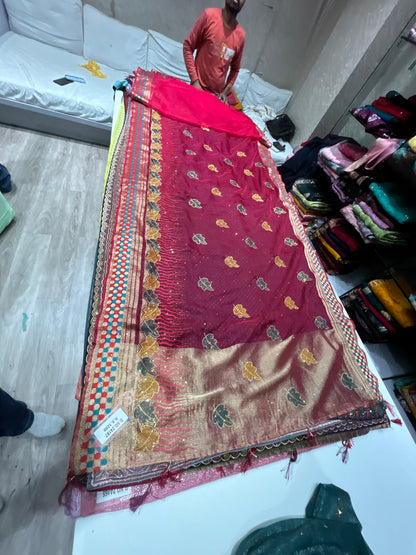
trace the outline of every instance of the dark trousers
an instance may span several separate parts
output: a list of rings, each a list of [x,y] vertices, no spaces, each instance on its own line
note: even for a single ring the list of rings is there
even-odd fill
[[[10,395],[0,388],[0,437],[7,436],[16,436],[24,433],[32,425],[34,417],[34,413],[30,410],[24,402],[13,399]]]

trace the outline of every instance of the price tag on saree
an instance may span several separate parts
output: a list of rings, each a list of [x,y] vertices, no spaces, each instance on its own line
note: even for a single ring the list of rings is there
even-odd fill
[[[93,435],[98,442],[103,445],[109,441],[115,434],[119,432],[122,427],[129,419],[126,413],[120,408],[118,408],[107,417],[103,422],[95,431]]]

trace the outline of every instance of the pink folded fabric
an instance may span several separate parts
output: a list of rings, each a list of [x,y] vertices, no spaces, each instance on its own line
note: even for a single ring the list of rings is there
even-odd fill
[[[346,141],[339,143],[339,149],[342,154],[351,161],[355,161],[359,159],[367,153],[368,149],[359,145]]]
[[[363,166],[368,170],[372,170],[397,150],[403,141],[401,139],[391,138],[388,139],[384,138],[377,138],[372,146],[366,154],[345,168],[344,172],[351,172]]]

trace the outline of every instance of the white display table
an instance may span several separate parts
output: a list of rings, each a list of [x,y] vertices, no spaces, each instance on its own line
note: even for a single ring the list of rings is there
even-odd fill
[[[416,445],[406,427],[393,424],[391,429],[373,431],[365,436],[355,439],[346,465],[337,454],[340,444],[325,446],[300,455],[297,462],[292,465],[289,480],[285,478],[288,459],[191,489],[159,501],[143,505],[136,513],[120,511],[76,519],[73,555],[109,554],[132,555],[229,555],[238,541],[254,528],[272,520],[304,516],[305,507],[318,483],[332,483],[349,492],[356,513],[363,527],[363,536],[375,555],[416,554],[416,546],[414,502],[416,498]],[[393,404],[392,398],[380,379],[380,390],[386,400]],[[374,366],[369,360],[371,370],[376,373]]]

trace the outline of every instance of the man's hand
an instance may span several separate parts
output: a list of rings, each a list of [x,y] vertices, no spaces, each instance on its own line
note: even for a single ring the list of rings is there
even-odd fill
[[[220,99],[224,104],[229,105],[227,98],[227,95],[224,90],[219,96]]]
[[[196,88],[200,90],[204,90],[203,89],[198,79],[194,81],[191,85]]]

